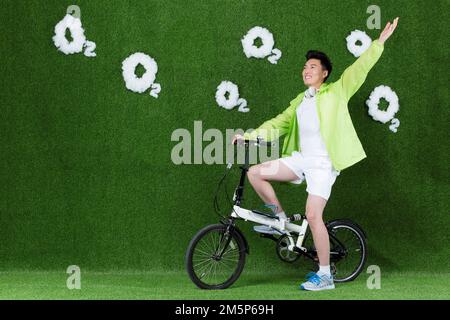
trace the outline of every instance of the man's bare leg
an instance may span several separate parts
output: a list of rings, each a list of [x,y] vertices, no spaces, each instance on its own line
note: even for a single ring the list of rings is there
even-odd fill
[[[329,257],[330,253],[329,236],[323,220],[323,212],[327,202],[328,201],[319,196],[315,195],[308,194],[306,205],[306,214],[309,225],[313,236],[314,244],[316,248],[319,260],[320,266],[330,266],[330,261]]]
[[[266,205],[267,204],[275,205],[276,207],[275,213],[283,212],[282,207],[276,195],[274,190],[269,181],[290,181],[298,179],[297,175],[283,163],[278,159],[255,165],[250,167],[247,175],[250,182],[254,189]]]
[[[308,222],[310,226],[319,261],[319,271],[314,275],[309,278],[306,282],[302,283],[300,287],[305,290],[314,291],[333,289],[335,288],[333,277],[331,274],[329,257],[330,253],[329,236],[322,218],[324,208],[326,204],[327,200],[319,196],[308,194],[306,209],[306,214]]]

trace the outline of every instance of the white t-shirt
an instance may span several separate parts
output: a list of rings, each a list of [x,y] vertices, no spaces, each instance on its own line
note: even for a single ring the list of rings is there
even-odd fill
[[[324,142],[320,133],[320,123],[319,121],[316,103],[316,96],[310,98],[304,97],[302,101],[296,110],[297,118],[299,126],[300,146],[302,155],[307,156],[329,156]]]

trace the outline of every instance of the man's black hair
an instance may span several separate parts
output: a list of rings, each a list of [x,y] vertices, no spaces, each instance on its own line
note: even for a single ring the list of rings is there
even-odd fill
[[[332,64],[330,60],[326,54],[320,51],[314,50],[309,50],[306,54],[305,56],[307,61],[310,59],[317,59],[321,61],[322,68],[328,71],[328,73],[327,77],[325,77],[324,81],[326,81],[330,75],[332,71]]]

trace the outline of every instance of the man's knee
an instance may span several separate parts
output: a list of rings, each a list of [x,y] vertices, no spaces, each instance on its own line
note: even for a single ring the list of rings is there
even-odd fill
[[[259,165],[254,165],[250,167],[247,173],[248,179],[249,177],[250,182],[257,180],[261,178],[260,175]]]
[[[317,209],[313,207],[307,207],[306,210],[306,215],[308,223],[313,227],[319,224],[323,223],[321,210]]]

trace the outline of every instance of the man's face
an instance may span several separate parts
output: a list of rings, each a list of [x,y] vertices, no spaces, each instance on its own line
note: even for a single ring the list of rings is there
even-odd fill
[[[309,87],[312,86],[319,86],[323,83],[325,78],[328,74],[328,71],[323,69],[320,60],[312,58],[307,61],[304,66],[302,74],[303,78],[304,84]]]

